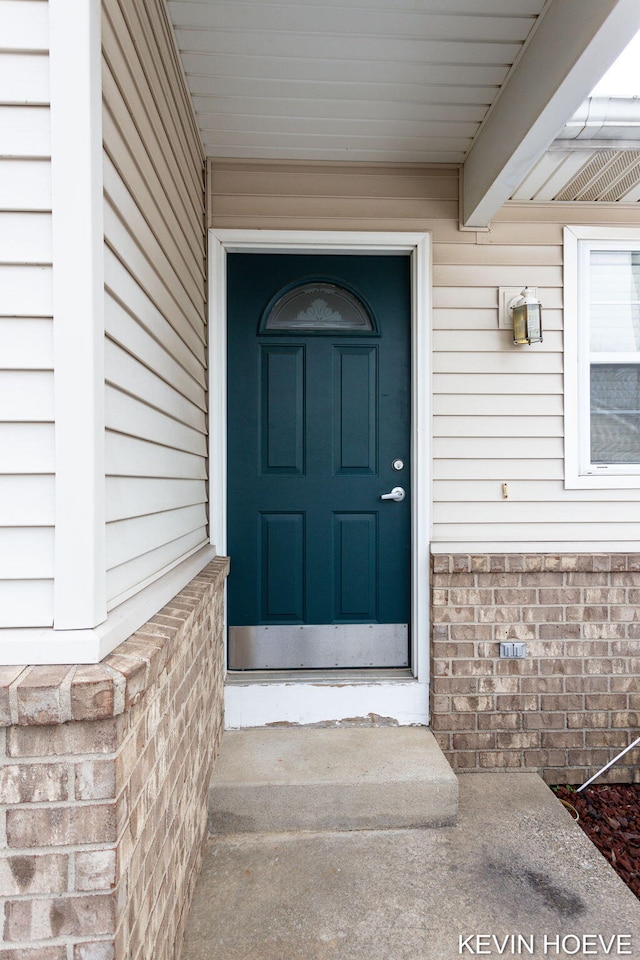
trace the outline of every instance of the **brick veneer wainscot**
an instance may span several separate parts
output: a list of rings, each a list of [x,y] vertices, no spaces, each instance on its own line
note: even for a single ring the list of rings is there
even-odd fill
[[[584,781],[640,734],[640,555],[614,554],[570,554],[432,555],[432,620],[433,626],[431,703],[432,729],[455,770],[537,769],[549,783]],[[640,751],[633,749],[599,782],[639,782]],[[520,639],[528,644],[525,660],[500,660],[499,641]]]
[[[0,667],[0,843],[4,848],[0,869],[0,890],[4,916],[0,958],[8,960],[176,960],[199,868],[206,831],[208,784],[223,728],[223,588],[229,562],[221,557],[210,564],[162,610],[97,666]]]

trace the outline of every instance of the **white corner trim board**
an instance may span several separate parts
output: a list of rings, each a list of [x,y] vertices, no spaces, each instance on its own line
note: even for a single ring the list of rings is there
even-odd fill
[[[104,278],[102,148],[101,13],[99,0],[80,3],[67,0],[52,0],[49,4],[50,42],[54,349],[56,511],[54,625],[61,630],[99,625],[106,617],[105,561],[104,414]]]

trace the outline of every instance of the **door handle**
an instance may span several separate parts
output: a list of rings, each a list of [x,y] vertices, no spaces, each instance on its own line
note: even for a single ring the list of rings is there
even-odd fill
[[[380,499],[385,500],[392,500],[398,502],[404,501],[406,495],[404,490],[401,486],[396,486],[389,493],[381,495]]]

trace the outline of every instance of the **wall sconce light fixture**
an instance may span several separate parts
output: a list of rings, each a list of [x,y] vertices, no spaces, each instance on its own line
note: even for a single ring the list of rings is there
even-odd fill
[[[514,344],[530,344],[542,341],[541,310],[541,303],[530,288],[526,287],[521,291],[520,296],[513,299],[508,305],[508,311],[512,319]]]

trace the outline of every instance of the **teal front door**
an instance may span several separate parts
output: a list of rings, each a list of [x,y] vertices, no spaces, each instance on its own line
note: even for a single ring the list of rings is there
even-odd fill
[[[229,669],[310,669],[408,666],[409,658],[411,531],[410,504],[410,263],[407,256],[255,254],[228,255],[228,546],[232,564],[228,583]]]

